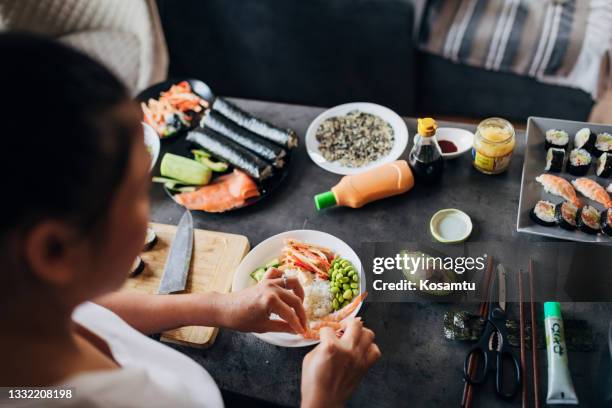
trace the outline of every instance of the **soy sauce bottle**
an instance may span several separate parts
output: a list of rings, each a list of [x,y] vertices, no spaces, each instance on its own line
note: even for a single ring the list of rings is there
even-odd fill
[[[418,133],[415,137],[414,144],[409,156],[409,164],[414,174],[415,179],[418,184],[434,184],[440,180],[443,170],[443,160],[441,152],[435,136],[437,128],[435,120],[431,118],[418,119]]]

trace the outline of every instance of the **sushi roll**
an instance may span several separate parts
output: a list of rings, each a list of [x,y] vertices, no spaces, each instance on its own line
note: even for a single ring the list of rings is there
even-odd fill
[[[545,226],[552,226],[556,225],[555,212],[555,205],[551,202],[543,200],[540,200],[531,211],[530,215],[534,222],[540,225]]]
[[[612,153],[603,153],[599,158],[597,163],[596,174],[598,177],[607,178],[612,174]]]
[[[591,154],[585,149],[579,148],[571,151],[567,165],[567,171],[571,174],[577,176],[584,176],[588,171],[590,167],[592,159]]]
[[[186,139],[201,146],[201,147],[220,159],[224,160],[243,171],[256,180],[262,181],[272,175],[272,166],[261,158],[242,146],[229,139],[223,135],[207,127],[197,128],[189,132]]]
[[[555,148],[566,149],[569,144],[569,137],[568,133],[562,130],[555,129],[551,129],[546,131],[545,140],[545,148],[547,152],[551,148]]]
[[[592,153],[595,149],[595,143],[597,138],[596,134],[591,132],[590,128],[582,128],[575,134],[574,141],[574,149],[584,149]]]
[[[282,129],[263,120],[259,119],[244,111],[232,103],[221,97],[217,97],[215,101],[212,105],[212,109],[218,112],[238,125],[251,131],[270,141],[277,143],[286,148],[290,149],[297,146],[298,140],[295,131],[288,129]]]
[[[147,230],[144,243],[143,250],[145,252],[151,250],[155,245],[157,241],[157,236],[153,228],[147,226]]]
[[[548,171],[558,173],[562,171],[565,158],[565,149],[552,147],[548,149],[546,157],[546,164],[545,171]]]
[[[595,149],[594,153],[598,158],[603,154],[608,152],[612,153],[612,134],[604,132],[597,135],[595,145]]]
[[[568,230],[573,230],[577,229],[576,216],[578,209],[574,204],[568,201],[558,204],[555,208],[555,217],[558,224],[561,228]]]
[[[594,206],[587,205],[577,211],[577,225],[580,230],[586,233],[591,234],[597,234],[600,229],[600,213]]]
[[[603,233],[609,236],[612,236],[612,209],[606,209],[608,210],[604,210],[601,214],[601,229]]]
[[[145,267],[145,263],[144,262],[140,256],[137,256],[135,260],[134,260],[130,270],[129,277],[134,277],[138,275],[143,271]]]
[[[216,111],[210,111],[206,113],[201,122],[201,126],[205,126],[216,131],[253,152],[262,158],[273,164],[277,168],[282,168],[284,165],[284,157],[286,153],[285,149],[279,145],[263,138],[260,136],[240,126]]]

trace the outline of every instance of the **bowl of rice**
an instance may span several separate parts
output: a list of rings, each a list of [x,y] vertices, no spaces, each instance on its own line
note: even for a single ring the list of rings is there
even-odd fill
[[[364,272],[360,261],[356,253],[345,242],[334,236],[324,232],[312,230],[294,230],[278,234],[265,240],[250,251],[237,268],[233,280],[232,291],[238,291],[257,284],[251,275],[254,270],[280,256],[286,241],[292,239],[328,248],[342,258],[350,262],[359,274],[359,289],[362,294],[366,290]],[[304,290],[305,296],[303,304],[309,321],[319,319],[328,315],[333,312],[333,296],[330,291],[330,281],[317,278],[314,274],[297,269],[284,269],[286,275],[297,277]],[[299,335],[284,333],[252,333],[257,337],[266,342],[274,345],[288,347],[302,347],[317,344],[318,340],[305,339]],[[350,315],[355,316],[361,307],[361,303]]]

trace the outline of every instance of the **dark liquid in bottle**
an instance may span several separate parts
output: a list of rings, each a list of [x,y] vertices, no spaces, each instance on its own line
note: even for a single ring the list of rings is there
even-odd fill
[[[436,147],[431,145],[422,145],[417,152],[412,152],[409,157],[409,164],[414,175],[416,182],[422,184],[432,184],[437,182],[441,177],[443,169],[443,160],[441,156],[435,152]]]

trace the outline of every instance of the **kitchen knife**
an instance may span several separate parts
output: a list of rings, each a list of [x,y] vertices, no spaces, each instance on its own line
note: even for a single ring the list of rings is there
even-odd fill
[[[191,260],[193,245],[193,220],[190,211],[186,210],[179,222],[175,236],[170,248],[168,256],[164,268],[162,279],[158,289],[158,294],[169,294],[175,292],[184,290],[185,288]]]

